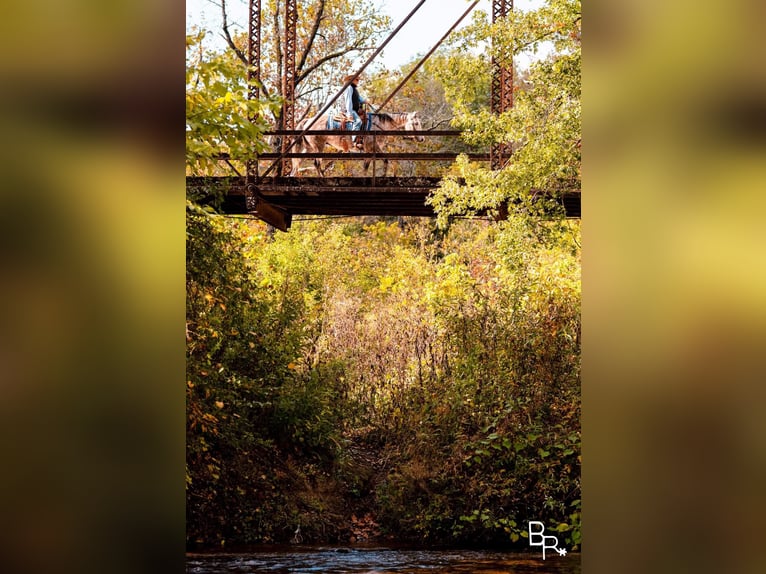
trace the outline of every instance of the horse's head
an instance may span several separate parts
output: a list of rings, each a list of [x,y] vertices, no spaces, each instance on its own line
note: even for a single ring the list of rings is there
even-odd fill
[[[417,111],[407,113],[406,121],[404,129],[408,131],[422,131],[422,123]],[[422,142],[426,139],[421,135],[417,135],[415,136],[406,136],[414,138],[417,142]]]

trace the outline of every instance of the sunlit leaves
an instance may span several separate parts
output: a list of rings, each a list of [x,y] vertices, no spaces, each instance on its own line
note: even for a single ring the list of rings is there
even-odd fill
[[[243,65],[226,54],[212,54],[203,52],[200,46],[205,33],[187,36],[186,103],[186,160],[188,173],[197,175],[209,173],[218,165],[217,158],[223,154],[234,160],[245,160],[264,150],[265,144],[263,133],[269,127],[265,117],[279,106],[277,100],[249,100]]]
[[[513,152],[509,162],[494,175],[485,166],[467,164],[464,158],[457,161],[455,178],[448,178],[430,200],[439,214],[439,221],[444,226],[452,216],[497,209],[502,203],[518,214],[534,217],[549,213],[545,204],[530,199],[579,190],[581,153],[580,58],[580,0],[549,0],[540,9],[528,12],[513,11],[510,17],[493,25],[480,21],[464,33],[479,41],[492,40],[490,52],[483,57],[456,51],[437,69],[455,113],[454,125],[465,130],[464,139],[487,149],[496,144],[508,144]],[[492,114],[471,88],[484,80],[471,81],[472,77],[481,78],[476,69],[483,66],[485,76],[490,70],[489,60],[492,55],[502,62],[525,51],[535,51],[546,46],[553,51],[545,59],[535,61],[522,75],[517,72],[511,109],[498,116]],[[467,182],[465,186],[458,185],[456,177],[462,177]]]
[[[376,437],[375,456],[388,461],[391,471],[364,503],[376,506],[382,527],[397,525],[398,533],[419,540],[520,542],[523,534],[514,513],[528,507],[553,524],[567,524],[573,541],[578,531],[569,500],[578,497],[579,449],[579,265],[576,248],[578,229],[548,224],[539,232],[518,217],[499,224],[457,223],[446,236],[427,222],[295,223],[291,232],[268,239],[261,228],[194,214],[188,282],[189,371],[187,379],[189,427],[189,478],[193,505],[208,499],[211,512],[240,519],[253,539],[266,540],[292,516],[309,511],[290,501],[301,499],[288,485],[301,483],[300,473],[323,452],[330,462],[322,469],[335,489],[356,488],[358,477],[333,475],[351,453],[343,446],[350,435]],[[294,460],[279,480],[264,457],[246,457],[249,450]],[[201,506],[194,506],[194,524],[218,532],[226,527],[205,522]],[[271,509],[272,513],[250,524],[241,509]]]

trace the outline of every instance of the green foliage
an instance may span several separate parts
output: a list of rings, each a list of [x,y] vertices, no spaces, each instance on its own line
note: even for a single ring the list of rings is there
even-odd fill
[[[190,540],[230,539],[263,540],[273,535],[268,529],[253,528],[250,522],[267,508],[280,508],[285,494],[271,487],[279,469],[278,443],[283,441],[285,430],[295,428],[295,420],[285,402],[290,404],[300,377],[292,367],[304,341],[300,320],[303,306],[302,293],[283,289],[279,296],[279,304],[275,307],[273,295],[260,290],[257,269],[253,266],[254,251],[265,239],[265,233],[252,234],[245,224],[231,224],[219,217],[190,212],[187,216],[187,505],[190,521]],[[313,431],[311,446],[328,442],[326,425]],[[313,415],[311,408],[298,412],[299,417]]]
[[[365,219],[295,223],[289,233],[270,236],[262,223],[229,220],[191,203],[187,205],[187,496],[189,545],[289,541],[300,524],[304,542],[328,542],[358,535],[358,517],[372,514],[383,532],[407,541],[525,546],[527,520],[541,520],[560,533],[569,550],[580,546],[580,224],[555,217],[557,209],[529,191],[579,189],[579,1],[552,0],[541,9],[492,26],[481,16],[463,34],[478,41],[493,36],[497,58],[552,41],[554,55],[534,65],[515,93],[515,109],[496,119],[487,113],[487,57],[457,46],[433,60],[441,81],[423,78],[402,94],[402,102],[451,102],[456,124],[468,130],[467,144],[513,143],[513,162],[492,173],[460,157],[431,201],[439,212],[439,221]],[[273,114],[276,101],[245,102],[244,67],[230,56],[202,54],[198,38],[191,38],[187,99],[187,157],[189,173],[215,173],[214,156],[226,150],[238,161],[263,148],[264,122],[246,125],[248,113]],[[508,206],[508,218],[500,222],[454,221],[452,216]]]
[[[398,404],[401,411],[396,438],[400,461],[379,487],[382,523],[393,531],[407,530],[418,540],[484,543],[517,543],[531,515],[549,523],[568,524],[575,538],[579,519],[567,506],[579,497],[579,265],[575,249],[577,228],[565,232],[554,225],[546,235],[529,234],[510,254],[507,242],[513,220],[497,228],[486,226],[483,233],[457,237],[458,225],[443,246],[451,253],[430,263],[433,269],[420,297],[428,301],[429,321],[440,342],[439,360],[430,365],[427,387],[410,386]],[[530,230],[517,223],[517,240]]]
[[[453,215],[471,214],[484,210],[497,210],[501,205],[524,217],[549,215],[557,212],[555,199],[560,192],[580,190],[581,105],[580,100],[581,68],[580,32],[580,0],[551,0],[537,10],[527,12],[513,11],[510,17],[492,25],[479,18],[463,35],[463,42],[487,42],[492,48],[483,58],[455,51],[436,71],[444,83],[446,94],[455,112],[454,124],[465,131],[465,141],[486,147],[504,143],[512,149],[512,160],[496,172],[471,164],[463,157],[457,160],[455,172],[429,200],[439,214],[439,222],[445,226]],[[513,108],[496,117],[474,91],[477,83],[469,79],[474,76],[480,77],[477,71],[491,57],[510,67],[512,57],[524,52],[536,52],[543,45],[551,46],[552,52],[546,59],[535,61],[523,75],[517,74],[513,95]],[[464,178],[467,186],[459,185],[458,178]]]
[[[186,38],[187,59],[186,64],[186,156],[187,172],[199,174],[212,172],[217,164],[215,157],[226,152],[232,160],[245,160],[254,158],[256,153],[264,151],[265,147],[263,132],[270,128],[266,120],[267,113],[274,113],[279,106],[278,99],[248,100],[248,91],[245,76],[245,67],[229,53],[213,54],[202,51],[203,32],[199,32]]]
[[[245,541],[288,540],[297,523],[322,525],[317,540],[340,535],[349,510],[374,511],[381,527],[404,539],[441,542],[518,544],[528,519],[559,525],[574,547],[579,536],[579,442],[579,270],[576,229],[549,224],[545,233],[512,220],[500,226],[457,223],[446,236],[426,223],[296,223],[292,232],[268,239],[261,226],[225,223],[216,217],[194,215],[190,216],[189,307],[189,494],[194,537]],[[230,513],[239,517],[239,533],[209,519],[212,515],[228,522]]]

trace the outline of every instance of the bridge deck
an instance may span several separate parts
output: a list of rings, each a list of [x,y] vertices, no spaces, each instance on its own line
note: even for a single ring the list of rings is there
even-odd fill
[[[217,197],[221,202],[220,207],[225,213],[238,214],[252,213],[284,231],[290,226],[292,215],[316,214],[323,215],[434,216],[434,210],[424,202],[431,191],[437,187],[440,181],[438,177],[390,177],[266,177],[248,192],[246,179],[242,177],[187,177],[186,184],[202,202],[213,203]],[[580,217],[580,192],[565,193],[562,199],[567,217]]]

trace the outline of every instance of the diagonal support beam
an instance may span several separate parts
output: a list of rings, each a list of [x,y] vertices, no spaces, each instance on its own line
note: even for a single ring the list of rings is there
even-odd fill
[[[476,6],[480,0],[475,0],[445,34],[418,63],[410,72],[391,93],[378,108],[379,112],[410,79],[417,71],[430,57],[434,52],[455,29],[460,23]]]

